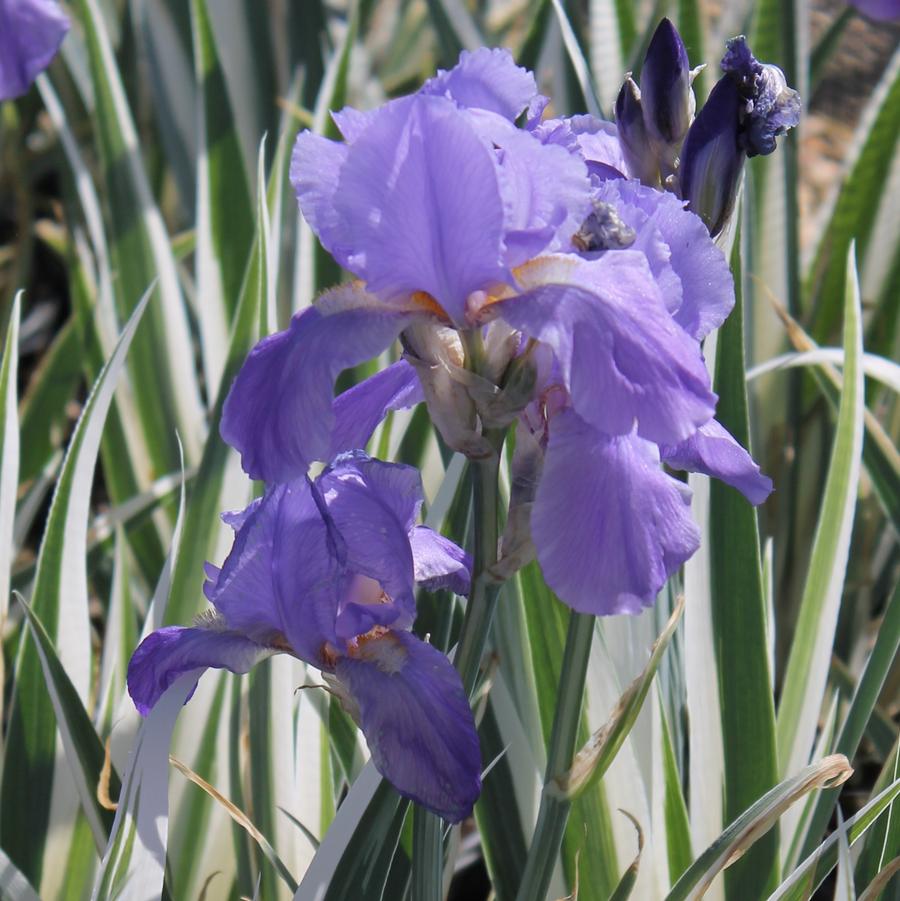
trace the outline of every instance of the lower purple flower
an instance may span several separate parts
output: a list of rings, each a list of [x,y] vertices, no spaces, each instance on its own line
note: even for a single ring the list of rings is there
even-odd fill
[[[470,561],[461,548],[415,521],[423,499],[418,472],[411,467],[384,463],[357,452],[340,456],[314,482],[305,478],[275,486],[243,512],[224,517],[236,530],[234,546],[221,568],[208,566],[205,593],[215,608],[192,627],[168,627],[150,634],[136,650],[128,667],[128,689],[139,711],[145,716],[177,677],[212,667],[243,673],[272,653],[288,653],[320,669],[331,690],[363,729],[377,769],[403,794],[453,823],[467,817],[480,792],[481,759],[473,716],[459,676],[445,655],[408,631],[415,616],[414,586],[447,587],[466,594],[470,580]]]
[[[0,101],[17,97],[27,92],[38,74],[47,68],[59,49],[61,43],[71,25],[56,0],[0,0]]]

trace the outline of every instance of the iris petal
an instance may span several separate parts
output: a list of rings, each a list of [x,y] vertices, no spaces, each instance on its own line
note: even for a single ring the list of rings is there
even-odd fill
[[[533,74],[527,69],[517,66],[509,50],[498,48],[479,48],[473,52],[463,51],[456,66],[449,71],[439,70],[437,74],[426,82],[419,93],[448,97],[463,107],[487,110],[513,121],[532,104],[539,95]]]
[[[700,339],[722,324],[734,305],[733,279],[725,257],[710,237],[708,231],[699,217],[684,208],[684,203],[670,193],[651,189],[633,180],[610,179],[598,187],[598,198],[613,205],[625,223],[635,230],[638,239],[632,248],[646,252],[654,275],[659,282],[666,304],[676,322],[692,337]],[[644,245],[658,238],[665,246],[667,252],[663,261]],[[678,282],[677,291],[672,291],[665,279],[670,271]]]
[[[349,268],[349,260],[354,248],[348,243],[346,230],[334,202],[342,168],[347,158],[348,148],[344,145],[307,131],[298,134],[292,154],[289,177],[304,217],[323,245],[344,268]]]
[[[17,97],[25,93],[40,72],[47,68],[58,50],[71,25],[58,3],[51,0],[0,0],[0,101]]]
[[[426,526],[416,526],[410,534],[410,540],[414,563],[415,581],[428,590],[448,589],[459,595],[467,595],[470,588],[472,562],[470,556],[453,542]]]
[[[221,568],[208,566],[204,593],[231,627],[261,641],[273,632],[283,629],[272,577],[272,546],[277,518],[277,506],[283,491],[276,487],[239,514],[226,514],[223,518],[236,530],[233,546]]]
[[[369,289],[388,299],[423,292],[433,297],[457,324],[465,322],[465,301],[469,294],[494,283],[511,280],[502,258],[504,215],[493,154],[454,103],[442,97],[415,96],[387,104],[350,146],[334,199],[334,208],[353,252],[345,266],[366,280]]]
[[[532,515],[532,533],[545,580],[564,602],[578,611],[599,615],[637,612],[651,604],[667,578],[699,547],[699,532],[689,513],[690,489],[661,471],[656,447],[634,435],[608,437],[590,426],[569,409],[554,416],[550,422],[550,438]]]
[[[378,771],[404,796],[419,803],[451,822],[456,823],[468,816],[480,791],[480,751],[472,713],[458,673],[442,653],[408,633],[390,632],[380,637],[366,641],[353,656],[338,659],[335,672],[359,708],[362,729]]]
[[[412,407],[424,401],[424,394],[416,370],[405,359],[394,363],[340,394],[333,402],[334,424],[331,436],[330,458],[350,449],[364,448],[378,424],[384,419],[388,412]]]
[[[336,417],[332,408],[334,381],[342,370],[372,358],[389,346],[416,315],[383,304],[356,285],[345,285],[325,294],[316,305],[294,316],[287,330],[262,339],[253,349],[241,369],[226,400],[220,429],[223,439],[241,452],[243,468],[251,477],[281,483],[305,475],[311,461],[328,459]]]
[[[671,468],[704,473],[728,484],[740,491],[754,505],[762,504],[773,490],[772,480],[760,472],[759,467],[748,453],[719,422],[713,419],[699,428],[695,434],[677,446],[660,448],[661,457]]]
[[[132,656],[128,669],[127,682],[129,692],[139,712],[146,716],[169,686],[181,675],[195,671],[198,678],[207,667],[224,668],[236,673],[246,673],[259,661],[272,654],[274,650],[258,644],[239,632],[195,627],[166,627],[148,635]]]
[[[386,595],[386,604],[356,603],[352,597],[344,597],[335,628],[338,637],[345,640],[367,631],[376,625],[392,625],[398,628],[408,628],[415,618],[414,569],[409,534],[422,501],[421,478],[416,468],[384,463],[359,453],[338,458],[333,467],[321,476],[319,483],[335,526],[345,542],[346,552],[345,568],[355,575],[363,575],[379,583]]]
[[[472,114],[473,125],[487,142],[495,148],[499,182],[505,206],[505,261],[512,267],[519,266],[541,253],[570,249],[572,237],[590,210],[592,187],[585,164],[580,157],[553,143],[542,143],[532,132],[517,128],[511,123],[495,115]]]
[[[642,253],[618,249],[592,261],[576,261],[568,257],[549,257],[516,271],[525,293],[498,304],[501,316],[514,327],[552,347],[577,414],[603,431],[615,435],[629,435],[636,421],[638,435],[656,442],[679,443],[712,417],[716,402],[698,344],[671,319]]]
[[[329,541],[329,530],[313,497],[310,483],[305,478],[289,483],[273,485],[244,511],[222,517],[236,530],[233,546],[221,568],[207,565],[208,580],[204,588],[206,595],[223,617],[228,626],[261,643],[267,643],[273,634],[281,634],[299,657],[315,665],[322,665],[321,650],[325,643],[336,641],[334,623],[342,587],[349,578],[339,567],[339,537]]]

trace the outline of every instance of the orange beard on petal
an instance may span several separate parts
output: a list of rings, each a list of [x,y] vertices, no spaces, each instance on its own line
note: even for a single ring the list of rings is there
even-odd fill
[[[449,322],[450,318],[442,307],[433,296],[426,292],[422,291],[415,291],[410,295],[410,299],[413,304],[435,315],[443,321]]]

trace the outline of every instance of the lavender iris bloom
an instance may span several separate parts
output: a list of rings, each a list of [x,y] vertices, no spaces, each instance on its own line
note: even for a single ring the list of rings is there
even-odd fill
[[[50,64],[71,25],[58,4],[52,0],[0,0],[0,101],[17,97],[25,93],[39,73]]]
[[[630,611],[650,602],[665,580],[697,547],[698,534],[690,518],[687,488],[660,470],[661,448],[676,450],[677,465],[723,477],[760,500],[771,487],[742,449],[713,420],[715,403],[699,340],[724,321],[734,302],[730,271],[702,222],[675,197],[632,182],[615,126],[586,116],[538,122],[543,100],[530,73],[516,66],[507,51],[485,50],[462,54],[458,67],[427,82],[421,92],[365,113],[347,109],[333,116],[346,141],[339,143],[305,132],[296,141],[291,176],[303,214],[329,252],[363,281],[332,290],[251,353],[226,402],[221,433],[241,452],[244,469],[254,477],[277,481],[295,478],[314,459],[325,459],[339,431],[331,406],[332,385],[339,371],[377,355],[401,334],[406,359],[391,368],[394,392],[383,374],[356,387],[353,400],[372,420],[394,404],[415,402],[417,376],[434,422],[450,445],[474,457],[493,451],[480,432],[515,422],[532,438],[538,469],[514,518],[530,532],[513,542],[524,555],[533,546],[550,586],[574,608],[600,614]],[[479,330],[486,360],[477,374],[465,369],[460,332]],[[526,129],[513,124],[525,112]]]
[[[454,823],[468,815],[480,791],[480,755],[473,717],[459,676],[445,655],[409,632],[415,616],[414,586],[468,593],[470,562],[461,548],[426,527],[414,524],[422,502],[420,478],[413,467],[383,463],[358,452],[341,456],[313,482],[305,478],[274,486],[244,511],[222,516],[236,532],[233,548],[221,568],[209,565],[204,590],[214,609],[191,627],[165,627],[149,635],[134,653],[128,669],[128,689],[139,711],[145,715],[180,675],[214,666],[242,674],[273,653],[288,653],[320,669],[328,685],[363,730],[377,768],[401,793]]]

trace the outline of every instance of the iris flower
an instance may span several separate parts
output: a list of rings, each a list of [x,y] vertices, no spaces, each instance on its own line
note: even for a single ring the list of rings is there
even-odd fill
[[[468,815],[480,791],[480,753],[473,718],[459,675],[444,654],[409,632],[415,616],[415,586],[468,593],[470,561],[460,548],[427,527],[414,524],[422,502],[420,477],[414,468],[375,460],[358,451],[340,456],[313,482],[305,478],[272,486],[245,510],[222,517],[236,531],[233,548],[221,568],[209,565],[204,590],[214,608],[190,627],[165,627],[149,635],[134,653],[128,669],[128,689],[139,711],[145,716],[171,684],[183,674],[215,667],[242,674],[273,653],[288,653],[320,669],[328,685],[361,727],[378,770],[404,795],[454,823]]]
[[[70,26],[58,3],[53,0],[0,0],[0,101],[17,97],[25,93],[39,73],[46,69],[56,54]]]
[[[521,564],[530,548],[559,597],[575,609],[601,614],[634,611],[651,602],[666,579],[699,545],[686,486],[661,470],[660,462],[725,479],[759,503],[771,488],[748,455],[714,419],[715,401],[699,340],[723,322],[735,302],[728,266],[703,224],[677,197],[630,180],[615,126],[586,116],[540,121],[547,100],[538,94],[532,73],[516,66],[507,50],[464,51],[456,68],[436,75],[417,93],[364,113],[350,108],[332,115],[345,140],[338,143],[305,131],[297,139],[290,173],[301,211],[327,250],[359,280],[332,289],[251,352],[232,388],[223,413],[222,436],[240,451],[248,474],[275,483],[296,478],[314,460],[327,459],[341,429],[332,408],[333,383],[340,371],[374,357],[401,335],[405,358],[352,390],[358,418],[376,421],[389,409],[426,399],[433,420],[450,446],[474,457],[493,452],[483,433],[518,421],[533,450],[515,519],[529,534],[511,537]],[[481,344],[479,371],[469,371],[463,348],[474,339]]]

